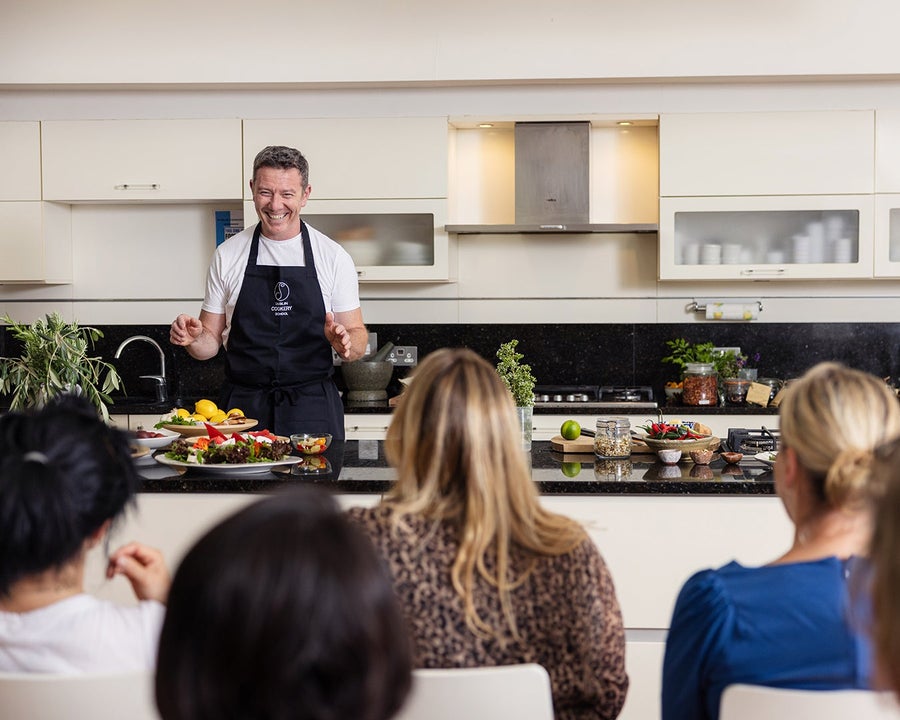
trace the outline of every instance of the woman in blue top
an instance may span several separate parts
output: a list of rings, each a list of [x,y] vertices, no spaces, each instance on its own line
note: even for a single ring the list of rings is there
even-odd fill
[[[808,689],[867,688],[870,683],[870,643],[863,633],[868,602],[858,591],[871,531],[870,511],[866,503],[873,448],[900,434],[900,402],[880,379],[835,363],[820,363],[790,386],[780,407],[781,446],[774,466],[775,488],[795,528],[793,546],[767,566],[752,568],[732,562],[719,569],[699,572],[688,580],[678,596],[668,636],[664,663],[662,699],[663,720],[701,719],[718,720],[720,697],[726,686],[737,683]]]

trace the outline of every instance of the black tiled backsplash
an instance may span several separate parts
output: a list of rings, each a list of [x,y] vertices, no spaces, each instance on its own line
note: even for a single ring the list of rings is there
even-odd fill
[[[759,377],[794,378],[819,361],[836,360],[898,383],[900,372],[900,323],[830,323],[810,324],[720,323],[714,324],[589,324],[421,325],[371,324],[369,330],[378,333],[379,344],[391,341],[398,345],[416,345],[420,361],[430,352],[443,346],[468,346],[493,363],[498,345],[516,337],[519,341],[518,350],[523,353],[539,384],[650,385],[661,398],[663,385],[677,375],[675,367],[660,360],[669,353],[664,341],[682,336],[692,343],[710,341],[721,347],[739,346],[746,354],[760,353]],[[130,343],[119,360],[111,360],[117,347],[127,337],[140,334],[154,338],[165,351],[170,396],[215,396],[225,376],[222,356],[203,362],[192,359],[185,350],[168,344],[169,325],[99,325],[105,336],[96,343],[95,353],[116,364],[130,396],[152,396],[152,389],[137,376],[158,373],[159,355],[148,343]],[[0,356],[19,352],[9,335],[0,333]],[[396,372],[393,385],[406,369]]]

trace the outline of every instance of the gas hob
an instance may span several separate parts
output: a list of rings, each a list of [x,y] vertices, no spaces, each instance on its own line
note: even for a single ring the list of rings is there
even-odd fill
[[[556,407],[570,409],[574,406],[585,410],[630,409],[658,408],[658,404],[654,401],[652,388],[648,386],[599,386],[577,385],[537,385],[534,393],[535,407],[550,408]]]

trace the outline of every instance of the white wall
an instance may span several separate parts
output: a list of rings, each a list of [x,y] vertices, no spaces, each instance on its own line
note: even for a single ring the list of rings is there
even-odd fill
[[[900,72],[900,59],[894,51],[900,8],[891,0],[759,0],[750,3],[733,0],[643,0],[631,3],[603,0],[548,3],[544,0],[459,0],[449,3],[384,0],[342,0],[320,3],[273,0],[257,7],[238,0],[157,0],[151,3],[123,3],[110,0],[32,0],[26,3],[5,2],[0,30],[0,84],[162,83],[166,84],[360,82],[429,82],[548,79],[806,76],[881,74]]]

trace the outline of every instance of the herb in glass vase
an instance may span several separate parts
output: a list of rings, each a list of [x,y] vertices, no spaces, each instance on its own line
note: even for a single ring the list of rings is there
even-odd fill
[[[524,355],[515,351],[519,341],[515,339],[501,345],[495,356],[499,359],[496,368],[501,379],[510,391],[517,407],[531,407],[534,403],[534,388],[536,380],[532,374],[530,365],[520,362]]]
[[[516,412],[522,432],[521,440],[523,449],[527,451],[531,449],[533,432],[533,412],[535,379],[531,372],[531,366],[520,362],[524,355],[515,351],[519,340],[515,339],[501,345],[496,354],[499,361],[496,367],[499,377],[509,390],[516,406]]]

